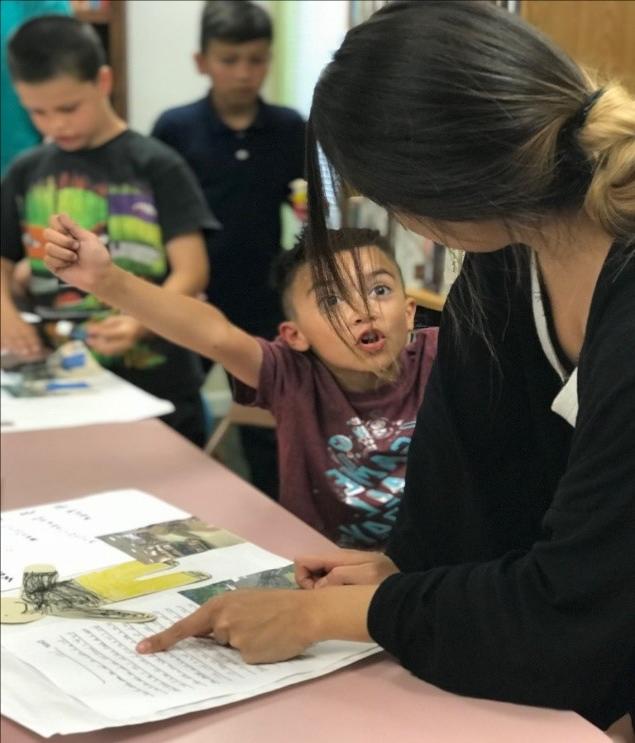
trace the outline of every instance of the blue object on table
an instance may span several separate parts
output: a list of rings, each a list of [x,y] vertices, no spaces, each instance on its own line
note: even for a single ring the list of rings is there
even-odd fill
[[[60,361],[60,364],[63,369],[70,369],[85,366],[86,362],[86,357],[85,353],[78,353],[73,355],[63,356]]]
[[[54,382],[49,382],[46,386],[46,391],[58,391],[74,389],[88,388],[89,386],[86,382],[76,381],[72,382],[56,381]]]

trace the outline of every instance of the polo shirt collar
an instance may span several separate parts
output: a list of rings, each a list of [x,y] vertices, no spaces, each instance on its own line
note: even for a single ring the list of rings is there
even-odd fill
[[[209,114],[209,122],[212,129],[215,133],[229,132],[236,132],[222,121],[215,108],[212,101],[211,92],[202,100]],[[255,119],[249,126],[246,131],[254,129],[262,129],[266,127],[268,110],[268,104],[259,96],[257,100],[258,108]]]

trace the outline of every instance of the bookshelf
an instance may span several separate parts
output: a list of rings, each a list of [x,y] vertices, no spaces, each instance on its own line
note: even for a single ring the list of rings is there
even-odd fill
[[[123,118],[127,120],[127,71],[126,48],[126,0],[72,0],[73,12],[76,18],[93,26],[98,34],[104,46],[108,63],[113,68],[114,83],[112,95],[112,101],[115,111]]]

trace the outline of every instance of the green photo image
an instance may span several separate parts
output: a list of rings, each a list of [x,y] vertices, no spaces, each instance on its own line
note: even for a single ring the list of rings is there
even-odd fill
[[[222,581],[205,586],[179,591],[182,595],[200,605],[212,598],[225,592],[245,588],[277,588],[294,589],[298,587],[295,581],[293,564],[280,568],[264,571],[241,577],[235,580]]]

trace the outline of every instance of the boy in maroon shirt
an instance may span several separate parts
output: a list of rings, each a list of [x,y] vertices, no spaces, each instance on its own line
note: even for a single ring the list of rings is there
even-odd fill
[[[355,229],[332,230],[329,235],[358,300],[353,307],[340,298],[334,286],[314,286],[304,251],[304,237],[283,257],[278,268],[278,280],[287,319],[280,324],[278,340],[271,342],[250,335],[228,321],[216,307],[154,287],[115,266],[100,241],[65,217],[59,217],[46,234],[47,266],[67,282],[97,295],[104,301],[138,318],[155,332],[222,364],[236,380],[234,393],[237,401],[270,409],[277,421],[282,505],[342,546],[382,548],[396,517],[403,488],[406,458],[415,419],[436,352],[437,328],[428,328],[413,335],[415,302],[405,294],[401,273],[386,242],[376,231]],[[339,304],[339,327],[334,330],[323,308]],[[354,250],[360,262],[355,267]]]

